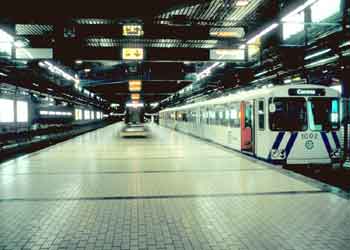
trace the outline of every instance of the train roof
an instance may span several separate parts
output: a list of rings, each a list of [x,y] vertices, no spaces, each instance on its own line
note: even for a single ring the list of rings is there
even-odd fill
[[[324,96],[329,97],[338,97],[340,96],[339,92],[331,88],[324,86],[320,85],[306,84],[295,84],[291,85],[281,85],[270,87],[251,90],[246,90],[235,92],[235,93],[209,100],[179,106],[162,110],[159,112],[171,111],[175,111],[181,109],[188,109],[202,106],[207,105],[215,105],[224,104],[228,102],[231,102],[256,99],[270,97],[292,97],[289,93],[289,89],[313,90],[317,89],[318,90],[322,89],[326,92]],[[302,95],[302,94],[298,97],[310,97],[307,95]]]

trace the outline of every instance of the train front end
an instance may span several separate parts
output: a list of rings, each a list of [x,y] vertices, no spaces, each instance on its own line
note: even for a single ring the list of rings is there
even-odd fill
[[[288,96],[278,97],[271,98],[269,102],[270,122],[271,130],[275,132],[269,159],[273,162],[282,162],[290,165],[327,164],[331,164],[339,161],[341,156],[340,128],[340,100],[338,92],[330,88],[312,87],[304,87],[298,88],[290,88],[288,91]]]

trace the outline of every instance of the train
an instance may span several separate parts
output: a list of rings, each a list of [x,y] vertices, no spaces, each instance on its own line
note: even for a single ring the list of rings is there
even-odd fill
[[[51,127],[60,127],[69,125],[83,125],[101,121],[105,116],[104,111],[91,105],[86,105],[71,103],[61,100],[59,100],[47,94],[34,93],[29,90],[7,84],[0,84],[0,135],[34,131],[42,129],[47,129]]]
[[[159,125],[195,136],[274,164],[297,165],[330,164],[341,161],[341,144],[340,140],[341,126],[341,104],[340,93],[335,89],[324,86],[308,84],[297,84],[267,87],[251,90],[241,91],[213,99],[161,110],[159,114]]]

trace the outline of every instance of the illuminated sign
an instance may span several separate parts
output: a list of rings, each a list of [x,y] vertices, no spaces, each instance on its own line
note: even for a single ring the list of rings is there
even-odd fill
[[[211,49],[210,52],[210,60],[241,60],[245,60],[245,50],[243,49]]]
[[[325,89],[289,89],[288,92],[290,96],[325,96]]]
[[[140,94],[131,94],[131,99],[134,101],[140,100]]]
[[[123,48],[122,51],[122,56],[123,60],[142,60],[144,57],[144,52],[143,48]]]
[[[210,32],[210,35],[216,37],[221,37],[230,38],[237,37],[241,37],[241,35],[236,32],[230,31],[223,31],[221,32]]]
[[[130,25],[124,25],[123,28],[123,36],[135,36],[140,37],[138,36],[143,36],[143,30],[141,25],[132,24]]]
[[[142,87],[142,83],[141,80],[130,80],[129,83],[129,91],[132,92],[137,92],[141,91]]]

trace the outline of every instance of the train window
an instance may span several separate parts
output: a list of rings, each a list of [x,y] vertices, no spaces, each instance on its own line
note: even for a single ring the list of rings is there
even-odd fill
[[[239,128],[240,126],[239,108],[239,105],[234,105],[231,107],[230,114],[230,126],[235,128]]]
[[[90,120],[90,111],[88,110],[84,110],[84,120]]]
[[[0,122],[7,123],[15,122],[14,121],[14,101],[10,99],[0,99]]]
[[[249,104],[247,104],[245,110],[245,128],[252,128],[252,112],[253,112],[252,110],[253,106]]]
[[[224,125],[224,112],[220,107],[219,116],[218,125]]]
[[[310,125],[310,129],[314,131],[326,131],[335,130],[339,129],[340,124],[339,109],[339,100],[332,98],[310,98],[308,104],[308,112]]]
[[[307,119],[306,102],[304,98],[274,98],[273,100],[271,97],[269,102],[271,107],[269,114],[269,119],[270,129],[273,131],[303,131],[307,130]]]
[[[16,114],[17,122],[28,122],[28,102],[24,101],[18,101],[16,102],[17,108],[17,112]]]
[[[187,122],[188,121],[188,117],[187,113],[183,112],[185,113],[182,113],[182,121]]]
[[[216,125],[220,125],[220,112],[217,107],[217,111],[216,109],[215,114],[216,114],[214,124]]]
[[[82,110],[80,109],[75,109],[75,120],[82,120],[83,114],[82,115]]]
[[[216,115],[215,111],[211,109],[209,112],[210,116],[209,118],[211,118],[209,120],[211,125],[215,125]]]
[[[227,109],[225,112],[225,120],[229,120],[230,118],[230,111]]]
[[[259,100],[258,105],[258,119],[259,129],[261,130],[265,130],[265,107],[264,103],[265,104],[264,100]]]

